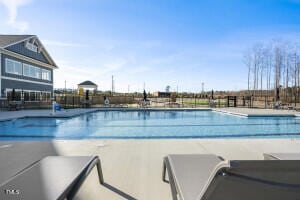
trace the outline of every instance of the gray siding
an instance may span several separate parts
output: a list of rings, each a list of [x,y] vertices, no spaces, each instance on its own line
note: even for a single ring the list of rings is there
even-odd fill
[[[6,49],[22,55],[32,58],[36,60],[38,60],[45,63],[50,64],[42,53],[37,53],[30,50],[25,47],[25,42],[23,42],[7,47]]]
[[[42,82],[47,83],[53,83],[53,70],[48,68],[43,67],[35,64],[29,63],[31,62],[24,61],[20,59],[10,56],[3,54],[2,55],[1,63],[2,65],[2,73],[1,71],[2,76],[5,76],[15,78],[27,80]],[[25,76],[19,75],[8,73],[5,72],[5,59],[7,58],[18,61],[29,64],[39,67],[43,69],[47,69],[47,70],[51,71],[51,81],[39,79],[29,77]],[[3,89],[3,86],[2,87]]]

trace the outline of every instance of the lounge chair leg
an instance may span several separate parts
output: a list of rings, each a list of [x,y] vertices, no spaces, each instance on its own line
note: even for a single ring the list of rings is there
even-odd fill
[[[168,183],[170,184],[172,196],[173,200],[178,200],[176,187],[175,184],[173,177],[173,176],[170,170],[171,168],[170,169],[170,164],[168,160],[168,158],[164,158],[163,163],[163,170],[162,177],[163,181]],[[166,172],[167,170],[168,174],[169,181],[166,180]]]
[[[166,165],[164,160],[163,164],[162,177],[163,182],[165,182],[169,183],[170,182],[166,180]]]
[[[102,170],[101,163],[100,158],[97,164],[97,168],[98,176],[100,184],[104,184],[104,180]]]
[[[72,189],[69,193],[66,198],[68,200],[73,198],[83,182],[95,166],[96,164],[97,166],[97,170],[100,184],[104,184],[103,173],[102,174],[101,162],[98,156],[95,156],[94,158],[89,165],[85,170],[84,174],[80,177],[79,178],[77,182],[72,188]]]

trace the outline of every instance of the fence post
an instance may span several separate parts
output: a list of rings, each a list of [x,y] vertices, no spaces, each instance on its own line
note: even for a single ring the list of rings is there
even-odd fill
[[[265,110],[267,107],[267,99],[265,95]]]
[[[234,107],[237,107],[237,96],[235,96],[234,99]]]
[[[295,106],[296,108],[298,97],[298,87],[295,92]]]
[[[227,96],[227,107],[229,107],[229,96]]]

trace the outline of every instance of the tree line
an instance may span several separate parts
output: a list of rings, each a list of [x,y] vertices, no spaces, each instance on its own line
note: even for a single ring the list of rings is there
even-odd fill
[[[292,101],[297,99],[299,100],[300,71],[300,51],[299,44],[281,40],[276,40],[272,40],[267,42],[256,43],[251,47],[247,49],[244,55],[244,62],[247,68],[248,72],[248,91],[249,95],[259,96],[268,95],[280,96],[283,99]]]

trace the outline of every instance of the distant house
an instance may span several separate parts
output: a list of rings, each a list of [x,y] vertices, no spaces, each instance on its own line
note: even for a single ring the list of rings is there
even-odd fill
[[[96,85],[98,84],[96,84],[91,81],[88,80],[83,82],[79,84],[78,85],[78,92],[79,94],[81,89],[83,91],[90,90],[96,91],[98,86]]]
[[[170,92],[162,92],[156,91],[158,92],[154,92],[153,95],[155,97],[168,98],[172,95],[171,94]]]
[[[33,101],[38,101],[49,100],[53,94],[53,70],[58,68],[57,66],[37,36],[33,35],[0,35],[0,99],[8,98],[12,95],[12,91],[15,91],[16,100]]]

